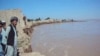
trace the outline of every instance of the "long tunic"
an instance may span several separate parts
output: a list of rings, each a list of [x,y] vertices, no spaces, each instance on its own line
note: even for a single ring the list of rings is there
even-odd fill
[[[6,32],[8,39],[7,38],[7,43],[8,45],[17,46],[17,33],[15,27],[12,25],[11,25],[7,27]]]

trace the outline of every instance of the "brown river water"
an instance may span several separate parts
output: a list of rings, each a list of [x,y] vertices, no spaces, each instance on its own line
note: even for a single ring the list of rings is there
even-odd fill
[[[48,24],[43,25],[35,27],[34,29],[35,29],[33,33],[33,36],[31,42],[32,40],[31,44],[32,42],[32,48],[34,52],[39,52],[44,55],[47,56],[100,56],[100,21],[89,21],[87,22],[74,22],[64,23]]]

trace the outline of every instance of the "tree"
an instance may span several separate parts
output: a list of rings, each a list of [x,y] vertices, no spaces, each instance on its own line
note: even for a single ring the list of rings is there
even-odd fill
[[[32,19],[27,19],[28,22],[33,21],[35,20]]]
[[[36,21],[40,21],[42,19],[40,17],[35,20]]]
[[[48,17],[44,20],[49,20],[51,18],[49,17]]]

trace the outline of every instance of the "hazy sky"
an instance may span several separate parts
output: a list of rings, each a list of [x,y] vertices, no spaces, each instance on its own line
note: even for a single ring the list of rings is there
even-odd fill
[[[81,19],[100,19],[100,0],[0,0],[0,10],[7,9],[13,9],[20,8],[24,14],[25,15],[29,18],[39,18],[37,17],[44,18],[49,17],[53,18],[57,18],[66,19],[64,18],[68,19],[66,18]]]

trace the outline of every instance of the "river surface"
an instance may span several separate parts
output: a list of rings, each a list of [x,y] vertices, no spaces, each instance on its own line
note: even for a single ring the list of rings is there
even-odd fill
[[[63,23],[51,24],[47,24],[35,27],[34,29],[33,36],[31,42],[32,40],[32,48],[34,52],[39,52],[44,55],[47,56],[100,56],[100,21],[89,21],[87,22],[73,22]]]

